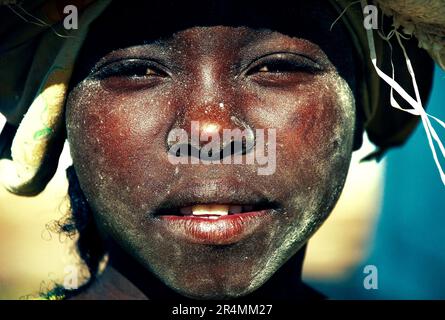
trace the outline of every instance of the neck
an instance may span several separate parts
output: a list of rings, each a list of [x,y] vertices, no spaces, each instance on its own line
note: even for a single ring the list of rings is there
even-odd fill
[[[122,277],[119,281],[120,284],[124,283],[123,278],[128,282],[126,286],[135,287],[147,298],[151,300],[189,300],[168,287],[161,281],[133,258],[116,245],[112,245],[110,252],[110,264],[108,268],[112,267],[114,275],[110,278]],[[279,269],[264,285],[252,293],[238,300],[265,299],[308,299],[308,287],[303,284],[301,280],[301,275],[306,246],[304,246]],[[121,284],[120,292],[126,291]],[[134,292],[134,288],[130,291]]]

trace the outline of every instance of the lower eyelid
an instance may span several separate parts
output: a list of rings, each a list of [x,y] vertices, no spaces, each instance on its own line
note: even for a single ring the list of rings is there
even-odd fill
[[[263,64],[256,68],[257,72],[269,72],[273,73],[278,72],[293,72],[301,70],[307,67],[300,64],[296,64],[291,62],[285,62],[279,61],[281,62],[275,62]],[[262,68],[268,68],[268,70],[266,71],[261,71]],[[279,70],[277,71],[272,71],[274,70]]]
[[[303,65],[293,65],[295,66],[290,66],[281,68],[277,68],[271,67],[270,70],[266,71],[259,71],[258,69],[249,71],[250,72],[246,73],[247,76],[260,75],[264,75],[262,76],[269,75],[282,75],[296,73],[302,73],[315,74],[320,72],[321,70],[318,69],[311,66]]]
[[[307,72],[281,73],[258,73],[250,75],[248,81],[255,85],[263,87],[277,87],[281,88],[298,85],[306,84],[316,79],[317,75],[312,73]]]

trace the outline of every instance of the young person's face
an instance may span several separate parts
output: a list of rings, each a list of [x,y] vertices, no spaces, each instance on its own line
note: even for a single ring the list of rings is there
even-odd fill
[[[97,224],[104,233],[168,285],[184,295],[199,298],[228,298],[244,295],[260,287],[280,266],[303,246],[332,210],[342,189],[348,169],[353,144],[355,109],[351,90],[327,55],[317,44],[317,39],[306,40],[263,29],[215,26],[188,28],[156,42],[120,49],[104,56],[97,65],[94,72],[72,90],[67,103],[66,124],[74,164],[82,188],[93,210]],[[168,157],[169,152],[168,135],[174,128],[181,128],[190,133],[191,121],[200,121],[200,132],[210,127],[222,137],[222,129],[276,129],[276,168],[274,174],[258,175],[259,164],[172,164]],[[227,205],[231,211],[243,210],[241,214],[213,219],[185,216],[190,206],[199,205]],[[330,45],[339,46],[338,42],[333,39]]]

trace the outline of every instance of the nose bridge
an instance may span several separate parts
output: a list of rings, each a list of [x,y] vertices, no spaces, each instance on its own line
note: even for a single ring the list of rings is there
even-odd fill
[[[228,74],[227,67],[214,61],[219,59],[205,58],[201,61],[197,61],[194,67],[199,69],[193,71],[193,79],[190,80],[183,98],[183,106],[182,119],[177,123],[189,132],[192,121],[200,123],[201,130],[206,127],[215,130],[231,129],[237,126],[233,121],[233,117],[238,117],[239,110],[236,106],[236,96],[230,81],[226,75]]]
[[[200,69],[190,73],[197,75],[194,79],[190,79],[189,83],[181,98],[182,102],[181,112],[177,114],[176,122],[169,132],[169,137],[178,129],[184,130],[187,134],[188,140],[188,153],[192,158],[199,159],[215,160],[222,159],[230,155],[245,154],[251,151],[255,143],[253,128],[248,124],[244,115],[242,106],[238,105],[238,97],[233,82],[230,78],[230,66],[214,65],[211,61],[204,62],[196,61],[197,65],[201,64]],[[175,149],[176,139],[167,140],[168,152]],[[184,144],[183,135],[180,144]],[[211,141],[211,146],[207,145]]]
[[[215,40],[212,47],[205,46],[206,50],[198,45],[198,50],[192,50],[193,60],[186,60],[187,76],[183,78],[183,84],[180,92],[177,92],[178,100],[177,99],[178,111],[175,122],[171,128],[168,136],[176,137],[176,133],[181,132],[180,145],[184,145],[184,138],[188,139],[187,152],[193,158],[209,157],[223,158],[230,154],[244,154],[251,151],[255,143],[253,128],[248,122],[242,104],[242,96],[237,88],[232,69],[234,51],[220,45]],[[167,143],[169,153],[177,144],[177,140],[169,139]],[[184,131],[188,134],[184,137]],[[210,148],[208,142],[212,143]]]
[[[223,72],[223,66],[216,64],[212,59],[207,57],[197,66],[199,69],[197,73],[199,75],[198,79],[198,85],[194,93],[196,95],[195,99],[203,102],[195,104],[196,107],[200,104],[204,104],[214,102],[214,100],[218,100],[218,97],[222,95],[223,87],[223,82],[224,80],[222,76]]]

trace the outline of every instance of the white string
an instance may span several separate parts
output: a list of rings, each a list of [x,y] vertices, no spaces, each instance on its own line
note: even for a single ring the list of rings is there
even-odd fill
[[[1,113],[0,114],[0,133],[2,132],[4,127],[5,127],[7,121],[5,116]]]
[[[13,5],[7,5],[8,8],[19,17],[26,22],[29,23],[33,24],[39,27],[45,28],[49,28],[58,36],[62,38],[71,38],[72,36],[60,34],[53,26],[49,24],[35,16],[34,16],[28,12],[22,7],[18,4],[15,4],[16,7],[22,10],[23,13],[32,18],[36,20],[37,20],[37,22],[29,20],[17,11],[14,9]]]
[[[372,29],[367,29],[367,36],[371,60],[378,75],[391,87],[390,96],[390,100],[391,106],[405,112],[421,117],[422,122],[429,144],[433,157],[443,183],[445,186],[445,174],[437,156],[436,147],[433,140],[437,143],[442,154],[443,158],[445,158],[445,149],[442,142],[431,123],[430,118],[434,120],[444,128],[445,128],[445,123],[439,119],[428,114],[425,110],[422,103],[414,71],[411,62],[401,41],[401,34],[394,29],[394,33],[403,52],[408,70],[412,79],[412,83],[415,93],[416,99],[412,98],[395,80],[394,64],[391,58],[392,73],[392,77],[390,77],[383,72],[377,65],[377,59],[373,34]],[[413,109],[405,109],[401,108],[394,98],[394,89]],[[361,0],[363,11],[367,4],[367,0]]]
[[[346,6],[345,8],[340,14],[334,21],[331,25],[330,28],[330,30],[331,32],[334,26],[343,16],[351,6],[356,4],[360,2],[360,0],[356,0],[358,1],[355,1]]]

